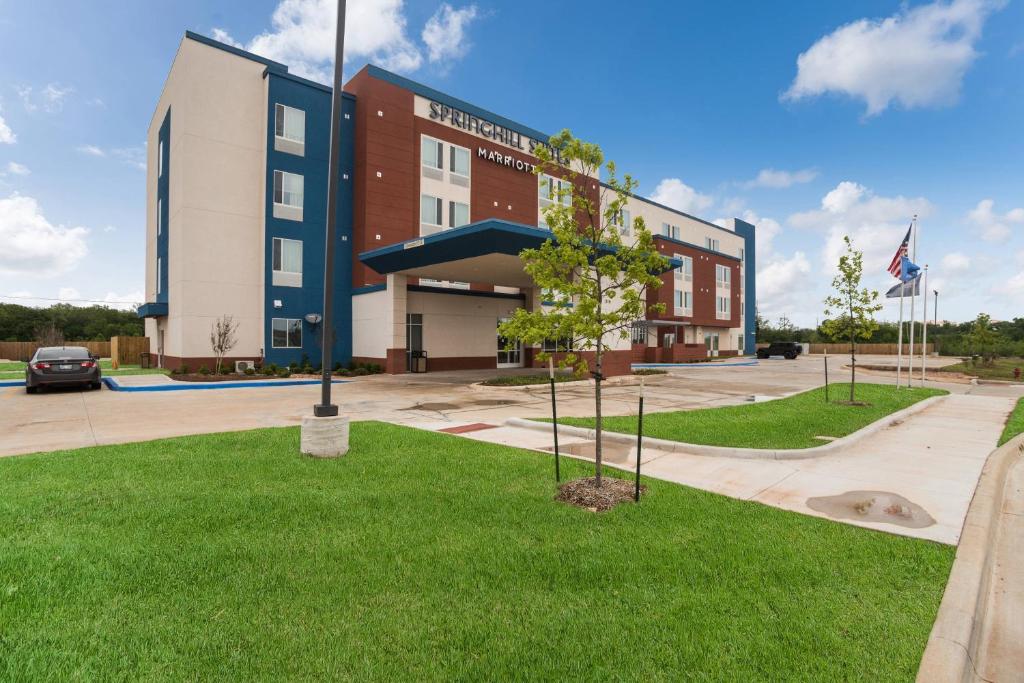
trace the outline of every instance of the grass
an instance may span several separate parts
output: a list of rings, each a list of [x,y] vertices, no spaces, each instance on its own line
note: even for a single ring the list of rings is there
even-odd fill
[[[1024,397],[1017,402],[1015,409],[1009,416],[1006,424],[1000,438],[999,444],[1002,445],[1019,434],[1024,433]]]
[[[0,459],[0,680],[291,680],[302,679],[379,680],[911,680],[923,652],[954,555],[954,547],[875,532],[653,480],[645,500],[598,515],[555,502],[551,456],[379,423],[353,423],[350,454],[334,461],[299,457],[297,427],[218,434]],[[573,461],[562,463],[571,478],[590,473],[592,465]]]
[[[545,384],[549,384],[550,381],[548,373],[538,374],[511,375],[501,376],[488,379],[481,382],[482,385],[489,386],[521,386]],[[587,376],[578,377],[571,373],[555,373],[555,379],[556,383],[573,381],[577,381],[590,378]]]
[[[849,397],[849,383],[830,385],[831,404],[824,401],[824,388],[815,389],[782,399],[736,406],[672,412],[648,413],[644,415],[644,436],[707,445],[773,449],[813,447],[824,444],[817,436],[842,437],[888,415],[929,397],[949,393],[943,390],[914,388],[897,390],[893,385],[856,384],[856,399],[871,404],[867,406],[850,406],[834,402]],[[637,416],[604,417],[604,428],[613,432],[636,434]],[[560,418],[560,423],[585,427],[594,427],[594,418]]]
[[[123,365],[117,370],[112,370],[112,363],[110,359],[100,359],[100,365],[103,376],[117,376],[151,374],[168,374],[169,370],[158,368],[142,368],[138,365]],[[0,363],[0,380],[20,379],[24,378],[26,362],[6,362]]]
[[[1020,381],[1024,381],[1024,358],[998,358],[990,365],[980,361],[976,365],[969,360],[940,368],[940,372],[955,372],[978,377],[984,379],[1015,380],[1013,373],[1015,368],[1020,368],[1022,373]]]

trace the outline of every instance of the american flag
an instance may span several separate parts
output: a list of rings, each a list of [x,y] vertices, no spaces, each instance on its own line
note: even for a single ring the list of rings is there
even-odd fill
[[[901,261],[903,257],[908,255],[908,247],[911,234],[912,225],[910,226],[901,244],[897,250],[887,271],[894,277],[899,278],[901,273]]]

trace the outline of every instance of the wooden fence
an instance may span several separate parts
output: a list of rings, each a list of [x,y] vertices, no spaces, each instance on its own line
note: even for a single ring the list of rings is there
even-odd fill
[[[878,355],[898,355],[899,344],[894,343],[890,344],[882,343],[860,343],[855,346],[857,354]],[[809,347],[809,354],[823,354],[836,355],[849,354],[849,344],[819,344],[811,343]],[[915,355],[920,355],[923,345],[915,343],[913,347]],[[933,344],[927,344],[926,352],[930,355],[935,351]],[[903,354],[910,354],[910,348],[909,344],[903,344]],[[765,343],[758,343],[756,348],[763,348],[769,345]]]
[[[121,336],[116,336],[111,339],[110,346],[110,355],[113,367],[116,369],[122,365],[136,365],[140,363],[140,357],[142,353],[148,353],[150,348],[148,337]]]
[[[40,344],[37,342],[0,342],[0,359],[16,361],[29,361]],[[86,347],[91,354],[103,358],[110,357],[111,343],[107,341],[66,341],[64,346],[77,346]]]

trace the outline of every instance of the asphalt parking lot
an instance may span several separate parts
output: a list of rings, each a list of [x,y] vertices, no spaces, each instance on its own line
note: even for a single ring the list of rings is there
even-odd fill
[[[191,434],[297,425],[319,399],[318,385],[133,393],[68,389],[27,395],[22,387],[0,387],[0,456],[135,441]],[[518,389],[473,387],[473,383],[497,374],[492,370],[356,378],[334,387],[334,397],[342,412],[355,420],[377,420],[432,429],[472,422],[499,423],[508,417],[545,416],[550,409],[548,387],[544,385]],[[668,375],[648,377],[645,407],[652,412],[745,403],[751,395],[779,397],[807,389],[823,382],[823,361],[820,357],[802,357],[794,361],[768,360],[753,366],[730,367],[701,365],[672,369]],[[593,388],[589,385],[558,385],[559,411],[565,416],[593,414]],[[606,414],[626,414],[635,410],[638,389],[635,378],[629,378],[629,385],[607,383],[604,392]],[[830,379],[841,382],[848,377],[840,357],[830,359]],[[173,381],[158,376],[120,377],[123,382]],[[958,384],[941,385],[956,393],[989,389]],[[861,375],[863,381],[892,382],[894,377]]]

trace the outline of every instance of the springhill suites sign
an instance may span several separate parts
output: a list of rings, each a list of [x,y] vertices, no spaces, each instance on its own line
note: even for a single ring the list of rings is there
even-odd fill
[[[453,127],[493,140],[535,156],[538,147],[544,147],[548,149],[556,162],[560,162],[559,152],[550,146],[547,142],[533,139],[525,136],[515,130],[469,113],[435,101],[429,101],[429,118],[445,123]]]

